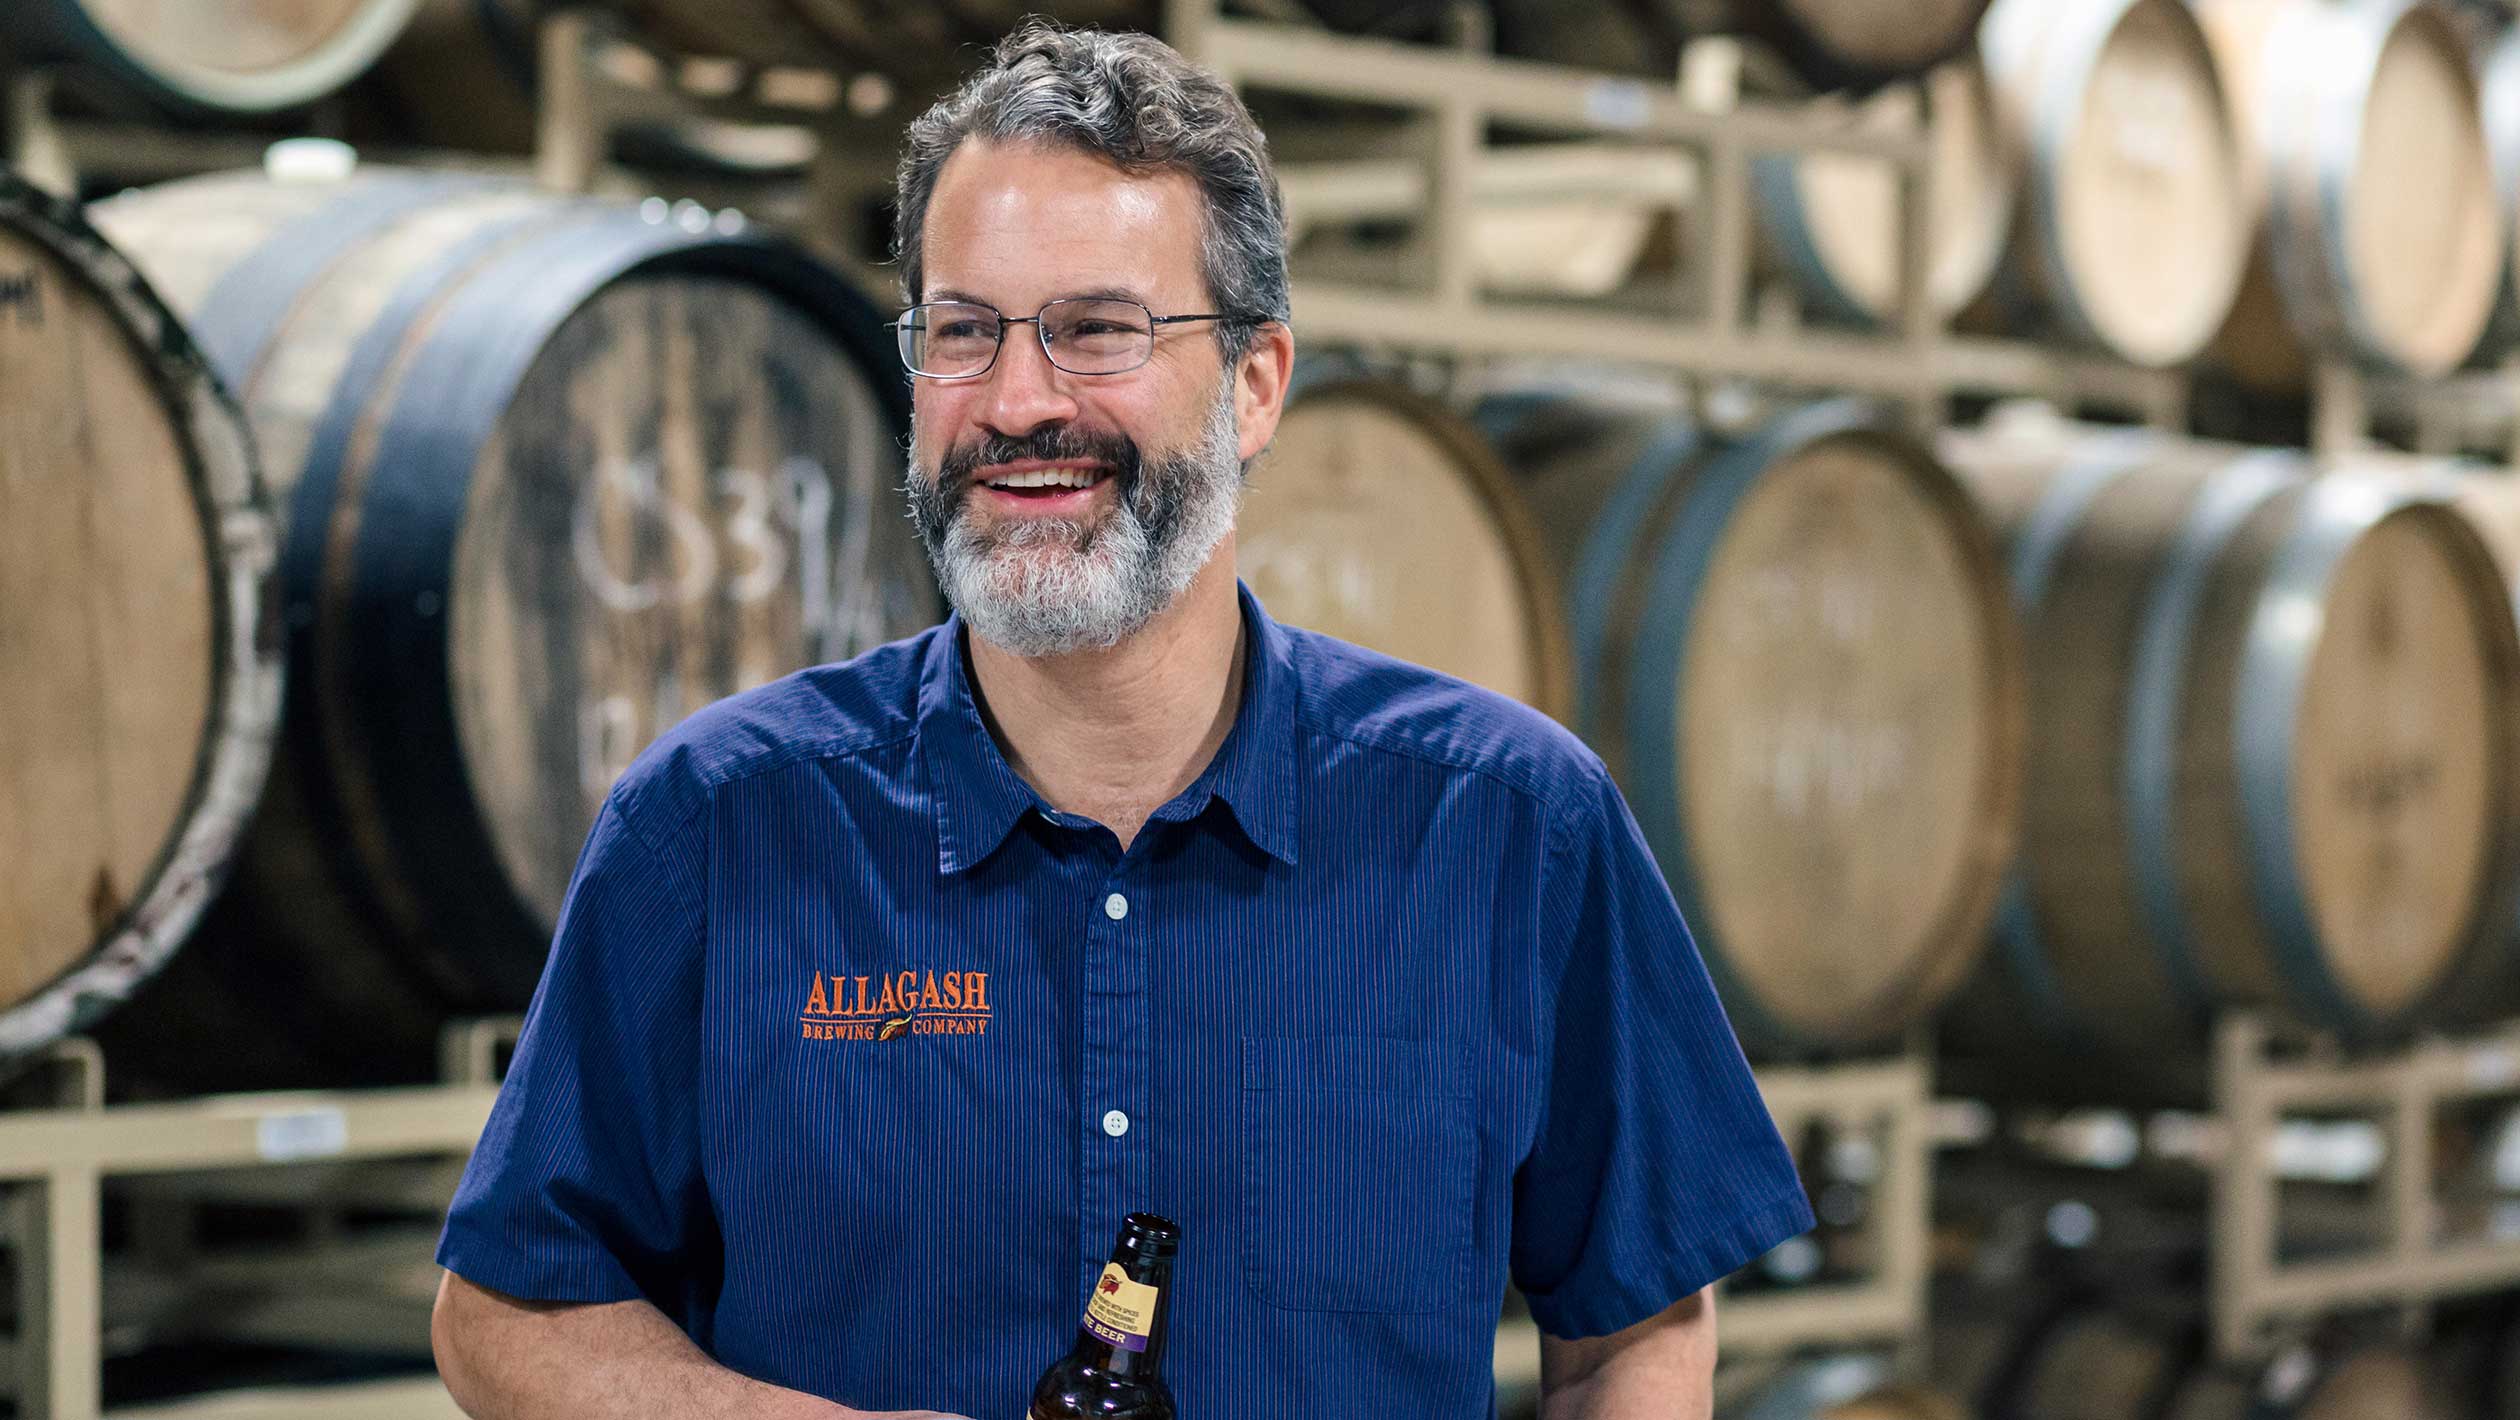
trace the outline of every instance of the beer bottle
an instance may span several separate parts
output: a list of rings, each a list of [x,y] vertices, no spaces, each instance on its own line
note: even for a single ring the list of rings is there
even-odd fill
[[[1173,1222],[1150,1213],[1128,1214],[1109,1260],[1093,1288],[1073,1348],[1044,1372],[1034,1388],[1028,1411],[1029,1420],[1174,1420],[1174,1401],[1160,1374],[1171,1271],[1181,1229]]]

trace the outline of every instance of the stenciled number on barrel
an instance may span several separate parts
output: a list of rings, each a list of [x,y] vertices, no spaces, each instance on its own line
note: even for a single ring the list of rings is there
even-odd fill
[[[621,617],[679,611],[713,599],[741,608],[766,603],[794,583],[807,657],[820,661],[836,660],[887,640],[883,606],[871,564],[875,518],[873,479],[847,480],[845,509],[824,464],[806,455],[791,455],[771,474],[740,467],[721,468],[708,480],[725,514],[716,524],[666,491],[659,454],[607,461],[581,492],[572,522],[572,554],[581,582],[605,610]],[[589,696],[578,709],[579,763],[582,787],[597,801],[649,741],[694,709],[679,675],[667,671],[646,698],[620,693]],[[622,575],[604,550],[599,511],[607,495],[623,500],[635,516],[661,522],[674,549],[671,568],[641,580]],[[731,693],[796,668],[744,666]],[[834,514],[841,516],[838,548],[832,547]]]
[[[40,329],[44,323],[41,286],[36,272],[31,270],[19,273],[0,272],[0,316],[13,316],[16,324],[24,328]]]

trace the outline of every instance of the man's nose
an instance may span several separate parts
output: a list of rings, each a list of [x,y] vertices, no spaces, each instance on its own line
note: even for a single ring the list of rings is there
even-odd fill
[[[1007,326],[997,361],[983,379],[987,385],[976,417],[995,434],[1018,438],[1043,425],[1073,420],[1079,410],[1067,382],[1073,378],[1050,363],[1035,326]]]

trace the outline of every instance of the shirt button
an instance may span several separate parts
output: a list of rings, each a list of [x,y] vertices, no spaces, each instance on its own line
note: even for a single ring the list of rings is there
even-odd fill
[[[1102,1119],[1103,1130],[1109,1137],[1118,1138],[1125,1134],[1129,1126],[1129,1121],[1125,1113],[1115,1109],[1106,1113]]]
[[[1122,894],[1114,892],[1107,897],[1103,906],[1107,917],[1116,922],[1125,918],[1130,906]]]

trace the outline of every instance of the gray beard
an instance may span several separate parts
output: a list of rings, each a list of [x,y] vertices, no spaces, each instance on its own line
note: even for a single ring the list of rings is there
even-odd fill
[[[1224,380],[1198,440],[1187,450],[1143,463],[1138,476],[1099,523],[1083,519],[1030,519],[987,530],[976,527],[965,502],[941,508],[938,480],[911,461],[905,483],[912,514],[944,595],[974,633],[1016,656],[1041,657],[1114,646],[1143,628],[1182,596],[1237,521],[1244,477],[1230,380]]]

